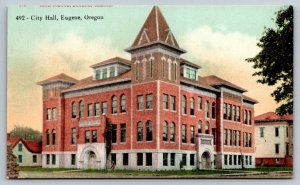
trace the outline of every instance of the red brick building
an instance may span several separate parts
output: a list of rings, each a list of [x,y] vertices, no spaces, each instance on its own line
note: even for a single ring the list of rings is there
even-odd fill
[[[43,167],[107,168],[114,164],[116,168],[121,169],[169,170],[176,169],[232,168],[255,167],[254,124],[253,117],[255,100],[243,95],[246,90],[214,75],[202,77],[197,75],[201,67],[180,57],[186,51],[180,48],[172,32],[158,7],[154,6],[132,45],[125,50],[131,54],[130,60],[117,57],[106,60],[91,66],[94,72],[91,76],[81,80],[77,80],[64,74],[58,75],[37,83],[43,87]]]

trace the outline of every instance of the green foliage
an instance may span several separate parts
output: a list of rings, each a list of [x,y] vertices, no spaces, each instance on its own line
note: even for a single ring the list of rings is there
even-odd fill
[[[18,125],[10,132],[10,136],[13,137],[18,137],[22,138],[26,140],[41,141],[42,139],[42,135],[40,131],[36,130],[33,129],[29,127],[25,127]]]
[[[253,68],[258,70],[252,75],[261,77],[257,82],[271,86],[277,85],[277,88],[271,95],[277,103],[282,103],[276,110],[277,113],[281,115],[293,113],[293,6],[283,8],[276,13],[276,28],[265,28],[265,30],[257,45],[262,50],[254,57],[245,60],[254,64]]]

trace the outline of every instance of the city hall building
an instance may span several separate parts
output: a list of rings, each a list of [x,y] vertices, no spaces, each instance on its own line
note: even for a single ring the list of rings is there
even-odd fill
[[[179,46],[172,32],[158,7],[154,6],[131,46],[124,51],[131,53],[131,60],[115,57],[90,66],[92,70],[90,77],[78,80],[64,74],[60,74],[39,82],[43,90],[43,132],[42,163],[43,167],[55,168],[59,167],[70,168],[89,168],[104,169],[114,167],[119,169],[164,170],[195,169],[212,169],[251,168],[255,167],[254,124],[254,108],[255,100],[243,94],[246,90],[230,82],[213,75],[209,76],[197,76],[201,67],[196,64],[181,57],[186,51]]]

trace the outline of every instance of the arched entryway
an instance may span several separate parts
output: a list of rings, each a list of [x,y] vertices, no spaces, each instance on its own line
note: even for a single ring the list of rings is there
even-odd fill
[[[201,157],[201,165],[202,163],[201,168],[204,169],[211,169],[211,157],[209,153],[210,152],[205,151],[205,153],[204,151]]]
[[[84,168],[87,169],[95,169],[97,168],[96,159],[96,154],[92,151],[87,151],[84,157]]]

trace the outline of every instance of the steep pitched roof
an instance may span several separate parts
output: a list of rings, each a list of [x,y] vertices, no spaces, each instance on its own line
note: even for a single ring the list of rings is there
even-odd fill
[[[202,77],[198,76],[198,80],[197,81],[181,76],[180,82],[188,84],[201,88],[209,90],[216,92],[219,92],[219,90],[214,88],[215,87],[210,86]]]
[[[62,73],[60,74],[59,74],[55,76],[49,78],[45,80],[41,81],[36,84],[41,85],[42,85],[55,82],[64,82],[73,83],[73,84],[77,83],[78,80],[75,79],[63,73]]]
[[[223,86],[221,85],[225,86],[235,89],[242,92],[246,92],[247,90],[236,85],[232,83],[218,77],[214,75],[210,75],[210,76],[203,77],[207,82],[209,85],[214,86]]]
[[[130,48],[127,49],[127,51],[141,47],[142,47],[157,43],[160,43],[165,45],[176,49],[182,52],[183,54],[186,50],[181,49],[178,44],[175,38],[164,17],[160,10],[157,6],[154,6],[151,11],[139,32],[133,43]]]
[[[293,115],[291,114],[292,115],[287,115],[281,116],[274,112],[268,112],[263,114],[262,114],[255,117],[255,121],[259,121],[274,120],[293,120]]]
[[[13,148],[20,142],[24,143],[23,144],[27,149],[28,150],[33,153],[41,153],[42,149],[42,143],[37,141],[24,140],[24,139],[17,137],[7,137],[7,145],[9,145]]]
[[[111,58],[100,62],[96,64],[89,66],[92,68],[94,68],[107,65],[115,63],[121,63],[126,65],[131,66],[132,62],[129,60],[119,57],[113,57],[115,58]]]

